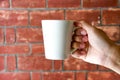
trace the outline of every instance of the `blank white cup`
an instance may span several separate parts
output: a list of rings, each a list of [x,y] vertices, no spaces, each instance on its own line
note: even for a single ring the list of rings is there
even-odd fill
[[[42,25],[43,37],[44,43],[45,55],[46,59],[55,60],[63,60],[67,58],[70,54],[70,48],[72,35],[73,29],[73,22],[75,21],[69,20],[42,20]]]

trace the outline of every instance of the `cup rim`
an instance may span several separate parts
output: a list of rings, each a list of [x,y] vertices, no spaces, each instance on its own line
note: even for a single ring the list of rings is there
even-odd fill
[[[76,21],[74,20],[40,20],[43,21]]]

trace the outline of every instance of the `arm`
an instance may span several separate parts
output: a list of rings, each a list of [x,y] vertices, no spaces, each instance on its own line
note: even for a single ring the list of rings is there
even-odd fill
[[[114,54],[108,57],[108,61],[106,61],[106,63],[102,66],[104,66],[120,74],[120,46],[117,46],[117,45],[113,48],[113,52],[110,54]]]
[[[102,30],[98,29],[97,28],[90,25],[83,21],[78,21],[77,23],[76,21],[76,26],[78,26],[84,29],[85,30],[88,37],[88,43],[89,43],[86,47],[82,47],[86,49],[79,49],[79,48],[81,44],[81,42],[79,41],[82,41],[77,39],[81,39],[81,36],[82,35],[83,36],[85,36],[81,34],[80,36],[79,34],[78,36],[77,34],[79,32],[75,32],[75,35],[73,35],[80,38],[75,38],[75,40],[73,40],[72,47],[73,49],[78,48],[77,50],[73,52],[72,56],[76,58],[81,59],[87,62],[100,65],[104,66],[120,74],[120,46],[116,45],[113,41],[111,41],[108,37]],[[82,30],[77,30],[80,31]]]

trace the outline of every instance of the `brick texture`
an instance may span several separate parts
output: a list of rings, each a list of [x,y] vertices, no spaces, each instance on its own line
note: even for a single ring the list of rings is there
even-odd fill
[[[80,4],[81,0],[74,0],[76,1],[72,0],[48,0],[48,7],[51,8],[79,8],[80,6]]]
[[[7,56],[7,70],[11,71],[16,70],[16,57],[14,56]]]
[[[9,6],[9,0],[0,0],[0,8],[8,8]]]
[[[33,71],[31,80],[41,80],[41,74],[38,72],[34,72]]]
[[[44,73],[43,74],[43,79],[46,80],[57,80],[55,79],[60,80],[74,80],[74,73],[70,72],[69,73],[65,72],[60,72],[62,73],[58,72],[46,72]],[[51,78],[51,76],[52,76],[52,77]],[[58,79],[58,77],[59,77],[59,78]]]
[[[98,0],[100,1],[94,0],[83,0],[83,7],[87,8],[96,7],[118,7],[118,0]]]
[[[76,72],[76,80],[86,80],[86,73],[82,72]]]
[[[0,19],[0,26],[27,26],[28,24],[28,15],[27,17],[28,12],[26,11],[21,11],[7,10],[0,10],[0,16],[1,14]]]
[[[54,61],[54,69],[57,70],[62,70],[62,66],[63,62],[62,60],[56,61],[58,60]]]
[[[46,59],[42,56],[22,56],[18,57],[18,69],[21,70],[51,70],[52,68],[52,62],[51,61]],[[26,66],[26,64],[27,64],[27,65]]]
[[[14,72],[7,72],[5,73],[0,73],[0,79],[3,80],[30,80],[30,74],[26,72],[25,73],[23,72],[15,73],[17,72],[12,73]]]
[[[13,4],[12,2],[12,7],[15,8],[44,8],[45,6],[45,0],[12,0]]]
[[[3,44],[4,40],[4,31],[1,27],[0,32],[0,44]]]
[[[120,75],[117,74],[113,72],[89,72],[88,76],[88,80],[108,80],[106,79],[113,80],[119,80],[120,79]]]
[[[0,80],[118,80],[120,79],[120,75],[116,73],[109,69],[99,65],[91,64],[79,59],[76,59],[71,56],[64,60],[49,60],[45,58],[45,53],[44,49],[42,29],[41,20],[83,20],[104,31],[109,38],[113,41],[119,45],[120,45],[120,0],[0,0]],[[50,27],[52,26],[48,26],[48,31]]]
[[[33,44],[32,47],[32,53],[35,54],[44,54],[44,45],[42,44]]]
[[[29,53],[29,49],[28,45],[9,45],[7,46],[0,46],[0,54],[28,54]]]
[[[61,19],[59,20],[64,19],[64,11],[62,10],[54,10],[46,11],[48,10],[44,11],[36,11],[30,12],[30,22],[31,26],[41,26],[41,20],[43,20],[48,19],[46,20],[50,19],[55,19],[56,20]]]
[[[0,71],[4,70],[5,65],[4,62],[4,57],[2,56],[0,56]]]
[[[10,28],[6,29],[6,42],[7,44],[11,44],[15,43],[15,30],[13,28]]]
[[[67,10],[66,13],[66,19],[69,20],[69,19],[72,20],[83,20],[91,24],[93,23],[97,25],[99,21],[100,11],[98,10]],[[92,17],[91,18],[91,16],[92,16]]]
[[[102,20],[103,24],[107,25],[111,25],[109,24],[115,25],[120,24],[120,14],[119,16],[120,12],[120,9],[111,9],[107,10],[103,10],[103,16]]]
[[[90,64],[82,61],[83,60],[76,59],[72,57],[70,57],[64,61],[64,69],[67,70],[96,70],[97,68],[97,66],[95,65]]]
[[[27,43],[30,42],[39,42],[43,41],[42,30],[37,28],[36,29],[34,28],[19,28],[17,29],[16,38],[17,38],[16,41],[20,43],[21,42]]]

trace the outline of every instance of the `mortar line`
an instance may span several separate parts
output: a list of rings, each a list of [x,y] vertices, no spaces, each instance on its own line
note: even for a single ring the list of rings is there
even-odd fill
[[[88,80],[88,72],[86,72],[85,76],[85,80]]]
[[[5,65],[4,69],[5,67],[5,73],[8,69],[7,65],[8,67],[7,62],[7,56],[4,56],[4,67]]]
[[[80,3],[80,8],[82,9],[84,5],[83,2],[83,0],[81,0]]]
[[[12,0],[9,0],[9,7],[12,8]]]
[[[18,57],[19,56],[15,55],[16,63],[16,71],[19,72],[18,65]]]
[[[48,0],[44,0],[46,1],[45,6],[45,8],[48,8]]]

